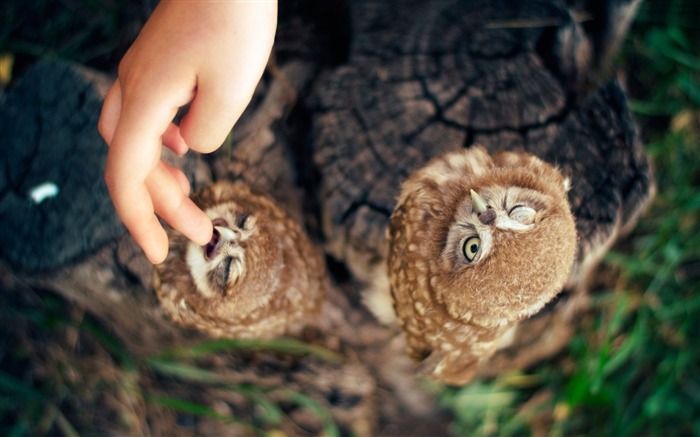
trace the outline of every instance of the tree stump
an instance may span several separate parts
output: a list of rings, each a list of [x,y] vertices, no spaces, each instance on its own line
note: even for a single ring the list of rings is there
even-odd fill
[[[621,86],[614,79],[599,83],[600,59],[610,55],[598,38],[620,23],[613,21],[596,34],[587,24],[602,17],[571,9],[561,2],[471,1],[396,1],[358,0],[334,10],[333,27],[314,23],[319,35],[282,31],[278,46],[279,66],[272,63],[251,104],[224,147],[211,156],[170,159],[187,173],[195,188],[217,179],[242,180],[279,201],[327,250],[336,285],[329,295],[338,332],[311,332],[303,339],[343,357],[338,363],[312,356],[258,351],[232,355],[206,364],[232,380],[294,389],[317,401],[339,424],[341,433],[414,435],[445,432],[446,423],[428,388],[415,378],[397,332],[378,323],[360,304],[357,292],[383,264],[385,245],[384,233],[403,179],[435,155],[480,143],[490,150],[526,150],[558,166],[572,181],[570,196],[580,240],[577,269],[565,294],[528,322],[516,349],[501,351],[481,373],[486,376],[511,368],[523,368],[562,349],[574,327],[567,310],[576,306],[569,297],[581,294],[596,264],[615,239],[631,227],[653,191],[649,167]],[[114,333],[130,354],[147,357],[173,346],[188,346],[205,340],[201,334],[176,328],[160,310],[151,287],[152,267],[119,224],[101,179],[107,149],[96,131],[97,119],[108,78],[64,62],[44,62],[31,69],[3,94],[0,109],[0,204],[2,255],[0,285],[5,292],[51,291],[81,305]],[[323,426],[300,411],[290,412],[289,430],[320,434]],[[246,418],[251,415],[238,400],[207,392],[205,402],[225,402],[234,413]],[[295,50],[320,40],[330,42],[335,56],[309,55],[309,50]],[[52,181],[60,191],[45,191],[39,202],[31,198],[32,189]],[[283,17],[298,26],[298,9]],[[247,430],[212,426],[212,432]]]

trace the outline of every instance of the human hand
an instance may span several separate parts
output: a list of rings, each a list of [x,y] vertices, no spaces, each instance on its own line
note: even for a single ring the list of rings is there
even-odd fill
[[[163,0],[156,8],[139,35],[120,63],[118,77],[105,98],[98,128],[109,148],[105,172],[105,180],[117,214],[152,263],[161,263],[168,253],[167,235],[157,219],[155,213],[197,244],[205,245],[212,236],[212,224],[208,217],[188,198],[190,187],[185,174],[161,161],[161,146],[165,146],[182,156],[190,149],[203,153],[214,151],[222,144],[228,133],[247,105],[263,72],[272,47],[276,26],[277,0],[208,2],[204,1],[173,1]],[[191,102],[190,110],[177,127],[172,121],[179,108]]]

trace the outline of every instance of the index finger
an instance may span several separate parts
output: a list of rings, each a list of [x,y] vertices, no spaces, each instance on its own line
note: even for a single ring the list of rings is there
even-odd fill
[[[153,204],[145,184],[145,180],[150,172],[151,163],[157,162],[160,146],[151,142],[151,145],[138,135],[135,144],[123,138],[124,130],[129,133],[129,126],[120,120],[114,134],[112,143],[109,147],[105,171],[105,181],[111,198],[117,214],[137,243],[143,250],[151,262],[158,263],[162,261],[167,254],[167,237],[162,227],[154,214]]]
[[[104,178],[117,214],[125,225],[151,262],[157,263],[167,255],[167,237],[160,224],[153,214],[153,208],[149,194],[144,184],[139,185],[139,169],[124,165],[124,161],[128,162],[132,158],[125,156],[122,150],[125,143],[118,141],[114,144],[114,137],[117,129],[120,125],[122,108],[122,95],[120,81],[116,80],[106,95],[100,116],[98,126],[100,133],[105,141],[109,146]],[[125,174],[125,170],[132,170],[135,174]],[[141,172],[148,171],[144,168]]]
[[[161,137],[168,127],[177,110],[177,106],[164,104],[162,100],[158,100],[144,96],[138,99],[128,100],[121,94],[121,109],[118,122],[109,148],[105,173],[105,180],[117,214],[151,262],[158,263],[165,259],[168,249],[167,235],[155,216],[153,201],[147,188],[146,180],[160,162]]]

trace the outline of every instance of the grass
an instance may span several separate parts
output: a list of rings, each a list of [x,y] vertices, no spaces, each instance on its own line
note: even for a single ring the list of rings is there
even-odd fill
[[[647,151],[655,167],[658,195],[631,235],[622,241],[608,254],[601,269],[602,285],[592,293],[592,308],[563,355],[526,372],[474,383],[459,389],[440,389],[440,403],[454,413],[454,435],[700,435],[700,232],[700,27],[697,6],[690,1],[658,1],[645,2],[622,52],[620,67],[625,66],[632,97],[631,107],[639,119]],[[294,391],[235,382],[200,365],[202,358],[216,353],[262,347],[294,354],[318,354],[320,359],[335,360],[328,352],[285,341],[275,343],[213,342],[152,357],[132,358],[99,325],[54,295],[38,295],[2,298],[3,335],[0,346],[0,432],[4,435],[74,435],[97,432],[112,423],[133,434],[149,432],[140,428],[145,411],[162,415],[173,414],[183,426],[198,418],[212,418],[256,433],[273,432],[287,415],[273,400],[282,398],[314,413],[322,423],[325,435],[339,434],[327,412],[314,400]],[[99,67],[115,64],[145,16],[142,3],[123,8],[120,1],[37,1],[33,9],[11,2],[0,26],[0,65],[12,60],[21,65],[37,56],[65,58]],[[202,388],[214,388],[244,398],[252,410],[248,422],[198,400],[192,393]],[[82,409],[88,403],[111,405],[116,417]],[[86,27],[76,26],[68,10],[91,17]]]
[[[700,221],[700,48],[699,6],[675,0],[663,6],[658,2],[649,2],[643,6],[623,51],[621,62],[627,69],[633,94],[631,105],[640,123],[648,154],[655,168],[658,193],[649,211],[641,220],[631,235],[621,242],[607,255],[601,268],[601,276],[615,278],[593,293],[592,306],[580,329],[562,356],[521,375],[510,375],[442,393],[443,403],[456,412],[455,433],[461,435],[615,435],[700,435]]]
[[[33,0],[30,5],[19,1],[4,2],[0,32],[0,51],[13,54],[22,64],[38,57],[66,59],[99,68],[113,69],[118,61],[135,37],[148,16],[148,5],[156,2],[147,0],[124,2],[117,0]]]
[[[188,431],[195,433],[203,419],[213,419],[223,424],[232,434],[263,435],[290,425],[289,412],[304,410],[316,419],[324,436],[337,436],[341,433],[327,410],[312,397],[286,388],[248,380],[234,371],[228,372],[228,364],[216,366],[231,356],[257,351],[296,357],[311,357],[336,363],[342,360],[338,355],[323,348],[284,338],[267,341],[255,340],[210,340],[189,347],[173,348],[152,356],[133,357],[107,332],[87,315],[79,311],[59,297],[45,292],[2,299],[3,342],[0,359],[0,434],[11,436],[57,434],[67,436],[102,434],[108,430],[131,435],[165,434]],[[155,416],[156,430],[144,429],[144,416],[147,412]],[[226,407],[215,399],[236,399]],[[178,428],[157,429],[165,425],[179,424]],[[164,414],[174,416],[169,420],[158,420]]]

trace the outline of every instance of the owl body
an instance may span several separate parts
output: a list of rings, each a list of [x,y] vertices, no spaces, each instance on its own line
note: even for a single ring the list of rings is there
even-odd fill
[[[436,378],[452,384],[463,384],[473,377],[479,363],[491,356],[517,322],[535,314],[561,290],[565,283],[574,260],[576,248],[576,231],[566,196],[567,181],[554,167],[529,154],[505,152],[490,156],[479,146],[437,157],[410,176],[404,184],[389,226],[388,274],[393,302],[399,324],[404,331],[410,356],[421,363],[421,369]]]
[[[267,197],[254,193],[244,184],[219,182],[196,193],[192,199],[211,219],[215,229],[212,241],[204,247],[192,243],[177,231],[168,229],[171,250],[165,262],[155,267],[154,288],[163,308],[178,324],[199,329],[218,337],[257,338],[271,338],[286,334],[294,335],[307,325],[315,323],[321,307],[328,280],[324,261],[299,224]]]

